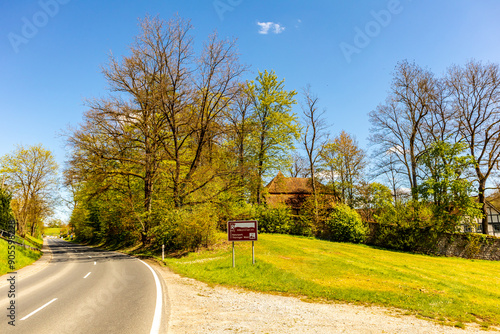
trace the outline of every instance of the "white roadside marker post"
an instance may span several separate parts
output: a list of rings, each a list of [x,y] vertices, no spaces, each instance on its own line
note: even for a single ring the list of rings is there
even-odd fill
[[[162,261],[164,261],[164,252],[165,246],[166,245],[162,244]]]

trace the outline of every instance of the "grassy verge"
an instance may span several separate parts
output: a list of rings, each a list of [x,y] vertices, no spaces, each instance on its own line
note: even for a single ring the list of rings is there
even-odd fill
[[[449,325],[464,323],[479,323],[484,327],[500,325],[500,310],[497,305],[500,298],[500,263],[496,262],[425,256],[384,250],[362,245],[336,243],[284,235],[260,235],[255,247],[256,265],[251,265],[251,243],[236,243],[236,268],[232,268],[231,244],[225,243],[214,250],[191,254],[182,258],[169,258],[165,262],[178,273],[209,283],[240,287],[267,292],[302,296],[309,300],[337,301],[397,308],[418,316],[436,320]]]
[[[43,245],[43,240],[38,238],[33,237],[29,235],[26,235],[25,238],[24,243],[28,244],[30,246],[37,248],[42,249]]]
[[[15,246],[15,270],[19,269],[33,263],[41,257],[41,252],[37,251],[33,251],[25,248],[21,246]],[[8,242],[0,238],[0,276],[12,271],[8,265]]]

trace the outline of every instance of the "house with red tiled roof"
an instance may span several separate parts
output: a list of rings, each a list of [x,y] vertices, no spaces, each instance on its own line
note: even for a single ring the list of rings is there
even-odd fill
[[[275,178],[266,185],[264,193],[265,202],[270,207],[275,207],[281,204],[289,206],[294,214],[298,214],[303,204],[309,196],[313,196],[312,182],[312,178],[286,177],[279,171]],[[316,187],[318,194],[334,197],[331,190],[316,180]]]

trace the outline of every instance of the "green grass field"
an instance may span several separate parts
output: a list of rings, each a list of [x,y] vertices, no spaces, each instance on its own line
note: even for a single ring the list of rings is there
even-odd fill
[[[34,251],[30,250],[20,246],[16,246],[15,251],[15,270],[19,269],[28,265],[40,258],[42,252]],[[0,239],[0,276],[12,271],[8,265],[8,243],[5,239]]]
[[[312,301],[336,301],[399,308],[406,313],[461,327],[463,323],[479,323],[484,327],[500,325],[500,262],[425,256],[379,249],[363,245],[336,243],[292,236],[262,234],[255,243],[256,265],[251,264],[251,242],[236,243],[236,268],[232,268],[231,246],[228,242],[220,244],[215,250],[192,253],[180,259],[170,258],[165,261],[173,270],[183,275],[209,283],[240,287],[266,292],[300,296]]]
[[[53,228],[45,227],[43,231],[43,233],[47,236],[59,236],[60,234],[61,228]]]

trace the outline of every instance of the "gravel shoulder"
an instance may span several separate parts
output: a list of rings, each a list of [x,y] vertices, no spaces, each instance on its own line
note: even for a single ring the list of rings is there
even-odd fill
[[[168,333],[368,333],[434,333],[438,334],[493,333],[489,331],[484,331],[475,325],[468,325],[466,330],[441,325],[414,317],[400,314],[396,311],[378,307],[369,307],[346,304],[304,302],[300,298],[266,294],[235,288],[229,288],[218,286],[211,286],[193,279],[182,277],[169,269],[155,264],[167,284],[170,308],[170,317],[168,321]]]

